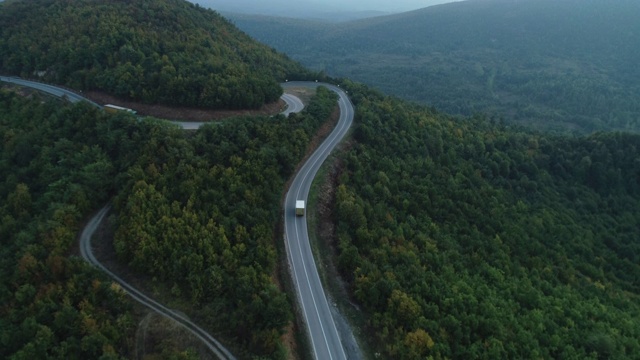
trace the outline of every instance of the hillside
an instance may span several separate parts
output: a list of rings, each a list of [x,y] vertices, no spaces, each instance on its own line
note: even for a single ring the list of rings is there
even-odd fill
[[[0,5],[0,72],[64,85],[79,90],[101,90],[121,98],[140,102],[219,109],[255,108],[278,99],[282,92],[279,82],[306,72],[300,65],[249,38],[217,13],[182,0],[88,1],[36,0],[6,2]]]
[[[347,77],[369,84],[386,92],[436,107],[449,113],[469,115],[479,112],[541,129],[586,133],[598,130],[640,130],[640,106],[636,100],[640,90],[640,71],[635,63],[640,56],[640,5],[637,1],[571,0],[551,1],[470,0],[431,7],[406,13],[339,24],[308,23],[289,19],[244,16],[232,17],[234,23],[249,34],[317,70],[323,70],[331,76]]]
[[[0,200],[0,303],[0,359],[21,358],[42,359],[51,357],[96,359],[102,357],[113,359],[125,359],[133,350],[130,345],[135,332],[131,302],[122,290],[79,258],[70,256],[84,217],[107,200],[114,188],[112,179],[121,168],[98,143],[107,119],[86,103],[72,107],[37,97],[29,100],[0,88],[0,137],[4,138],[0,156]]]
[[[33,95],[33,100],[0,88],[0,137],[5,141],[0,153],[0,173],[5,174],[0,184],[0,296],[0,358],[46,358],[54,356],[61,358],[133,358],[141,339],[135,335],[141,319],[131,311],[131,301],[118,286],[76,256],[72,256],[82,224],[93,211],[112,200],[115,212],[110,221],[116,255],[136,274],[146,277],[145,290],[154,297],[160,293],[173,302],[168,306],[178,309],[223,340],[239,358],[283,359],[287,352],[281,337],[292,320],[292,306],[279,284],[277,225],[281,215],[280,202],[286,182],[306,152],[310,139],[335,109],[335,94],[325,89],[318,90],[304,113],[289,116],[239,118],[222,126],[209,125],[189,135],[173,124],[150,118],[140,120],[127,114],[110,115],[85,103],[74,105]],[[173,347],[171,336],[152,345],[163,358],[193,359]],[[145,354],[153,357],[150,347]]]
[[[460,120],[380,95],[347,81],[342,87],[348,89],[358,110],[356,131],[351,149],[340,157],[334,199],[335,242],[339,255],[336,263],[348,283],[352,301],[362,308],[371,346],[386,359],[636,359],[640,353],[640,242],[637,235],[640,222],[640,136],[620,133],[596,134],[584,137],[552,136],[509,128],[479,117]]]

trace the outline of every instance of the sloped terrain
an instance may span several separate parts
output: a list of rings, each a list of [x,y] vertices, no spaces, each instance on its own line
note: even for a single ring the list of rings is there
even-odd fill
[[[192,106],[220,109],[258,108],[266,103],[276,101],[282,92],[278,82],[305,72],[300,65],[249,38],[217,13],[182,0],[89,1],[35,0],[3,3],[0,8],[0,72],[65,85],[78,90],[102,90],[122,99],[178,106]]]

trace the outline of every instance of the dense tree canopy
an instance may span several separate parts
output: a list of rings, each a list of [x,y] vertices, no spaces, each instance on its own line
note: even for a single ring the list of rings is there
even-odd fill
[[[337,106],[335,94],[321,87],[305,113],[284,116],[241,119],[221,125],[213,124],[203,127],[193,136],[184,135],[183,131],[174,126],[155,124],[149,128],[150,133],[134,141],[142,148],[137,159],[122,178],[127,180],[115,202],[118,215],[118,228],[115,239],[116,252],[136,270],[152,275],[157,280],[168,284],[176,295],[183,295],[196,306],[211,327],[234,338],[252,353],[276,357],[283,353],[280,337],[292,318],[291,306],[284,293],[275,286],[273,279],[278,258],[275,243],[278,239],[275,230],[280,217],[280,205],[285,182],[305,152],[312,135]]]
[[[212,10],[206,10],[183,0],[88,1],[36,0],[0,4],[0,72],[62,84],[80,90],[102,90],[122,98],[149,103],[212,108],[254,108],[278,99],[282,92],[278,83],[289,77],[305,73],[301,66],[265,46],[254,41]]]
[[[128,356],[134,327],[125,293],[115,284],[76,257],[68,258],[69,252],[75,241],[83,219],[88,213],[107,200],[113,188],[112,180],[117,167],[100,143],[99,124],[105,122],[105,117],[86,104],[70,107],[61,107],[59,103],[27,100],[0,89],[0,136],[3,140],[3,146],[0,150],[0,200],[0,330],[0,358],[25,359],[63,358],[72,359],[116,359]]]
[[[358,110],[355,147],[342,157],[346,168],[341,175],[335,201],[340,270],[348,280],[353,297],[363,308],[377,349],[390,359],[489,359],[508,358],[633,359],[640,353],[640,243],[637,238],[640,221],[640,136],[619,133],[601,134],[575,138],[534,134],[500,125],[481,117],[460,121],[352,86],[350,90]]]
[[[167,286],[173,295],[194,302],[199,321],[239,346],[241,357],[283,358],[285,351],[279,337],[292,319],[291,304],[273,280],[277,275],[276,225],[280,217],[280,202],[285,182],[306,151],[310,138],[336,107],[336,95],[321,87],[305,113],[282,117],[243,118],[223,124],[211,124],[190,135],[175,125],[155,119],[137,119],[125,113],[111,115],[85,104],[70,105],[39,99],[29,100],[4,90],[0,92],[0,137],[4,140],[0,158],[0,173],[6,175],[0,186],[0,240],[0,357],[28,358],[119,358],[130,354],[135,327],[124,291],[70,253],[84,217],[116,195],[114,206],[117,213],[116,251],[133,269],[153,276],[153,281]],[[163,354],[176,355],[164,348]]]

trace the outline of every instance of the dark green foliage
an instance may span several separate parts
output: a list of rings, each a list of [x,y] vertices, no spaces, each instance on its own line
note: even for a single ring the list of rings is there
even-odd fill
[[[3,140],[0,169],[5,178],[0,187],[0,242],[0,357],[40,359],[50,357],[78,359],[117,358],[130,352],[134,326],[124,292],[76,257],[67,257],[81,227],[80,221],[115,194],[118,225],[115,242],[116,250],[134,269],[148,273],[171,288],[173,294],[193,301],[203,321],[243,348],[242,356],[282,357],[281,335],[292,318],[290,302],[274,283],[277,259],[275,225],[280,217],[280,201],[285,182],[305,152],[310,138],[335,107],[336,95],[323,88],[313,100],[308,113],[251,119],[206,126],[192,136],[168,122],[150,119],[138,120],[127,114],[109,115],[83,103],[71,106],[53,102],[25,99],[4,91],[0,92],[0,136]]]
[[[183,295],[193,303],[216,330],[236,339],[250,353],[276,357],[281,346],[280,337],[292,317],[291,308],[284,293],[277,289],[272,279],[277,261],[275,225],[281,216],[280,205],[285,182],[305,152],[310,138],[336,106],[335,94],[321,87],[305,114],[293,114],[288,119],[281,116],[243,119],[221,125],[206,125],[190,138],[173,126],[145,122],[146,138],[136,140],[141,149],[136,161],[122,178],[126,183],[115,201],[119,217],[115,245],[117,253],[135,269],[153,275],[157,280],[170,284],[175,295]]]
[[[640,130],[640,106],[637,100],[640,89],[640,71],[636,63],[640,55],[640,2],[633,0],[608,1],[604,0],[548,0],[526,1],[486,0],[482,1],[467,1],[431,7],[407,13],[339,24],[328,24],[272,18],[231,17],[241,29],[310,67],[333,76],[349,77],[407,99],[429,104],[449,113],[469,115],[481,112],[540,129],[589,133],[599,130]]]
[[[640,353],[640,243],[637,238],[640,219],[640,136],[616,133],[577,138],[544,136],[507,128],[480,117],[460,121],[350,86],[358,111],[357,144],[344,157],[345,167],[335,199],[340,270],[349,281],[354,299],[364,307],[377,349],[387,358],[402,359],[445,358],[478,359],[518,358],[633,359]]]
[[[212,10],[206,10],[183,0],[88,1],[37,0],[33,1],[19,1],[0,5],[0,71],[29,78],[38,77],[46,81],[65,85],[80,90],[103,90],[118,97],[148,103],[215,108],[255,108],[278,99],[282,91],[277,83],[289,77],[300,76],[306,72],[301,66],[263,45],[256,43]]]
[[[64,108],[59,104],[24,99],[0,89],[0,138],[4,139],[0,155],[0,173],[4,175],[0,187],[0,301],[0,358],[31,359],[59,358],[76,359],[119,358],[128,354],[133,323],[129,311],[129,304],[123,291],[79,259],[67,256],[80,228],[80,223],[85,215],[105,202],[113,188],[111,180],[115,172],[115,167],[105,150],[99,144],[99,126],[107,121],[105,117],[87,104]]]

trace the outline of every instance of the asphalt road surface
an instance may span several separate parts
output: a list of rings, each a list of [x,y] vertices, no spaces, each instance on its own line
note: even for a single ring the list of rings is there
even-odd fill
[[[306,204],[308,195],[313,180],[321,165],[335,147],[347,133],[353,121],[354,115],[354,109],[346,93],[339,88],[332,85],[302,82],[292,82],[282,86],[286,88],[299,86],[308,87],[324,86],[336,92],[339,96],[340,118],[336,127],[323,143],[309,158],[296,175],[286,196],[284,210],[286,247],[290,263],[290,268],[307,328],[312,348],[314,358],[320,360],[332,360],[347,359],[341,339],[333,318],[330,307],[319,277],[309,241],[306,216],[295,216],[295,206],[296,200],[304,200]]]
[[[281,99],[285,101],[287,105],[287,108],[281,113],[286,116],[287,116],[292,113],[302,112],[304,105],[301,100],[297,97],[291,94],[284,93],[281,97]]]
[[[70,102],[74,103],[82,101],[86,101],[97,107],[102,107],[102,106],[74,92],[58,87],[33,81],[20,79],[21,78],[0,76],[0,81],[2,81],[28,87],[59,97],[66,97]],[[294,95],[285,93],[280,97],[287,104],[287,108],[281,113],[287,117],[289,114],[303,111],[304,105],[300,99]],[[171,121],[186,130],[195,130],[207,123],[199,122],[193,122]]]
[[[288,116],[292,113],[296,113],[300,112],[304,109],[304,105],[300,99],[294,95],[285,93],[280,97],[285,102],[287,106],[285,110],[281,112],[284,116]],[[172,121],[172,123],[176,124],[180,126],[186,130],[196,130],[202,126],[207,123],[199,122]]]
[[[45,92],[58,97],[66,97],[70,102],[74,103],[82,101],[86,101],[98,107],[101,107],[96,103],[91,101],[74,92],[58,87],[37,82],[33,81],[25,80],[19,78],[13,77],[8,77],[0,76],[0,81],[2,81],[32,88],[40,91]]]

